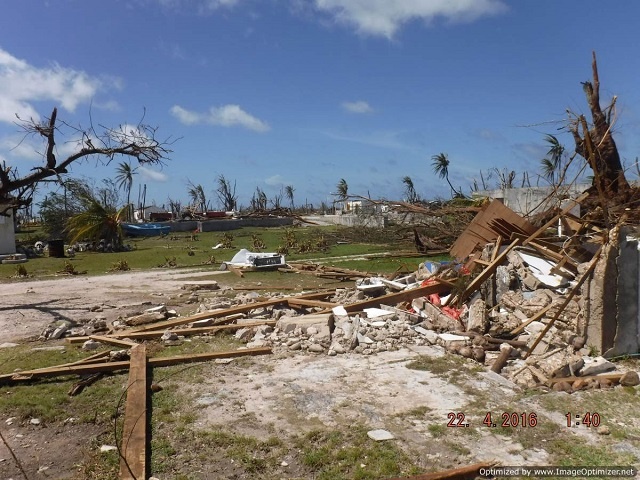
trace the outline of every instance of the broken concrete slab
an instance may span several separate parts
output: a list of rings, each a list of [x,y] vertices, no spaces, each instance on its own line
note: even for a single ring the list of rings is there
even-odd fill
[[[595,358],[587,357],[584,358],[584,366],[580,372],[582,376],[587,376],[594,375],[615,369],[615,365],[604,358],[605,357],[600,356]]]

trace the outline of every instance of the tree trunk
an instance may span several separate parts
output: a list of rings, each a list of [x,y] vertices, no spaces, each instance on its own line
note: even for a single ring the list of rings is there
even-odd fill
[[[586,126],[586,121],[582,115],[574,117],[570,122],[569,129],[574,138],[576,146],[575,151],[586,159],[594,172],[594,184],[599,192],[616,193],[621,190],[627,189],[629,185],[625,177],[619,154],[612,134],[611,115],[614,110],[616,99],[615,95],[609,106],[603,111],[600,105],[599,90],[600,85],[597,68],[595,51],[593,54],[592,66],[593,76],[593,83],[588,81],[583,83],[583,87],[592,117],[592,124],[589,130]]]

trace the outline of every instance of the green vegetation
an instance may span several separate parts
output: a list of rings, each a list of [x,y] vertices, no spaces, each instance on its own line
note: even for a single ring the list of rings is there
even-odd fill
[[[85,252],[76,252],[72,258],[56,258],[45,256],[30,259],[26,266],[31,278],[41,278],[65,271],[65,262],[72,264],[77,272],[84,272],[88,275],[100,275],[113,270],[125,270],[124,265],[133,271],[157,268],[161,265],[176,265],[172,268],[192,267],[216,270],[222,261],[229,261],[240,248],[254,249],[254,241],[258,238],[263,251],[279,251],[285,246],[287,250],[287,261],[293,262],[308,261],[374,273],[386,273],[398,271],[415,271],[419,262],[424,261],[427,257],[416,257],[411,235],[401,229],[364,229],[330,226],[326,227],[241,228],[233,232],[202,232],[197,234],[197,241],[192,240],[191,232],[176,232],[164,237],[125,238],[123,243],[131,246],[131,250],[111,253]],[[38,240],[47,240],[45,233],[34,228],[17,233],[18,245],[31,246]],[[265,283],[275,280],[281,281],[286,274],[275,272],[258,272]],[[8,279],[15,276],[15,265],[0,265],[0,279]],[[389,257],[374,255],[385,252],[407,252],[407,256]],[[226,248],[211,250],[218,243],[223,243]],[[350,257],[346,259],[333,257]]]

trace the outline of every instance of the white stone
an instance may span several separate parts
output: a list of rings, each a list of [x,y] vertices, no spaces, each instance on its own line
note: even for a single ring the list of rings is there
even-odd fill
[[[103,453],[111,451],[117,450],[117,448],[116,446],[108,445],[102,445],[100,448],[100,452]]]
[[[10,348],[15,347],[20,345],[18,344],[9,342],[5,342],[0,344],[0,349],[3,348]]]
[[[372,430],[367,432],[368,436],[375,441],[379,441],[390,440],[395,438],[394,435],[387,431],[382,429],[378,429],[376,430]]]
[[[58,339],[62,337],[66,332],[68,329],[68,325],[64,324],[55,329],[50,338],[53,339]]]
[[[344,307],[345,306],[340,305],[332,308],[332,312],[337,316],[346,316],[349,314],[348,313]]]
[[[94,350],[100,347],[101,343],[93,340],[88,340],[83,344],[82,349],[85,350]]]

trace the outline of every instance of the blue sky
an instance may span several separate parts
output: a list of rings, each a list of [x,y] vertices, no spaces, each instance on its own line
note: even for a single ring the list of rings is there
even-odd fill
[[[147,184],[147,202],[166,203],[169,197],[187,202],[187,183],[201,184],[215,205],[215,180],[218,174],[236,182],[240,205],[247,205],[257,186],[271,197],[287,185],[295,187],[295,203],[327,201],[339,180],[344,177],[352,194],[398,199],[403,195],[402,177],[409,175],[423,198],[449,197],[449,187],[432,173],[431,157],[442,152],[449,154],[451,182],[468,192],[474,178],[494,167],[536,174],[547,149],[543,135],[553,133],[571,150],[573,140],[560,130],[568,108],[577,113],[588,113],[580,82],[591,79],[591,51],[597,50],[602,102],[618,95],[615,137],[625,163],[630,166],[640,153],[640,29],[640,3],[631,1],[383,0],[119,0],[99,2],[83,0],[3,1],[3,25],[0,31],[0,159],[24,172],[38,165],[41,146],[28,139],[21,143],[14,116],[44,118],[57,105],[60,119],[74,125],[88,125],[89,117],[103,125],[136,124],[145,113],[145,122],[158,127],[158,136],[176,138],[171,159],[163,168],[149,167],[136,171],[134,193],[140,184]],[[113,176],[118,160],[101,168],[92,161],[74,165],[71,175],[98,178]],[[69,148],[58,138],[60,156]]]

